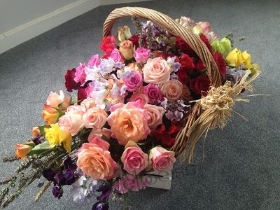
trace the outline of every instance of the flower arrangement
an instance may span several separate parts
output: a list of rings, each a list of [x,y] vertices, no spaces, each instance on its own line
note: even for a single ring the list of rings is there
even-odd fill
[[[43,125],[32,128],[33,138],[27,142],[17,144],[15,157],[6,158],[5,161],[22,160],[16,171],[22,176],[13,176],[0,183],[8,185],[0,192],[1,207],[5,207],[18,196],[23,188],[27,186],[42,175],[47,181],[37,196],[36,201],[52,184],[52,194],[59,199],[63,194],[63,186],[72,185],[73,200],[79,202],[91,197],[96,192],[100,193],[92,209],[109,209],[109,196],[118,197],[130,191],[137,191],[149,185],[149,176],[154,176],[149,172],[162,172],[170,170],[178,157],[186,148],[179,144],[181,140],[189,142],[193,139],[179,138],[195,105],[199,103],[207,115],[194,118],[198,131],[193,134],[194,126],[189,126],[188,133],[182,132],[185,136],[194,138],[194,144],[204,132],[217,126],[223,127],[231,113],[231,108],[234,103],[233,95],[238,95],[243,91],[251,88],[250,83],[259,73],[258,65],[251,62],[251,57],[249,53],[233,47],[232,37],[228,36],[221,38],[214,32],[208,22],[196,22],[184,16],[174,22],[194,35],[203,45],[213,58],[216,64],[220,86],[214,88],[211,83],[211,79],[204,60],[200,58],[198,54],[184,39],[152,21],[141,22],[135,16],[132,20],[138,31],[132,36],[129,26],[118,27],[117,36],[108,35],[103,38],[100,47],[104,54],[94,54],[87,63],[81,63],[75,68],[68,70],[65,76],[65,86],[69,94],[75,91],[77,97],[71,97],[63,92],[51,92],[48,96],[42,112]],[[10,187],[17,187],[14,193],[9,194]],[[215,107],[219,108],[218,113],[212,108],[215,101]],[[215,114],[214,121],[210,115]]]

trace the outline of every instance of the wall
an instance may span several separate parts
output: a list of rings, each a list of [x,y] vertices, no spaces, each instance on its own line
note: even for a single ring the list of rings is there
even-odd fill
[[[0,0],[0,54],[20,44],[57,26],[71,19],[95,8],[101,5],[115,4],[120,3],[139,2],[140,0],[120,0],[116,1],[112,0]],[[147,0],[141,0],[144,1],[149,1]]]

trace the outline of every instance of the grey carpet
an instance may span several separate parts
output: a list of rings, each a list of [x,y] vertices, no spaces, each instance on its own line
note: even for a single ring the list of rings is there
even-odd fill
[[[157,0],[155,1],[121,5],[112,5],[99,7],[12,49],[0,55],[1,118],[0,122],[1,130],[0,139],[1,157],[11,155],[14,150],[14,144],[24,141],[30,137],[30,127],[43,123],[40,118],[42,107],[49,92],[64,89],[64,75],[66,70],[75,67],[81,62],[85,62],[94,54],[99,53],[99,45],[102,34],[102,25],[106,17],[115,7],[126,6],[142,6],[158,10],[174,18],[184,15],[192,18],[197,21],[209,21],[217,33],[221,35],[233,32],[236,41],[240,37],[246,37],[245,41],[240,43],[236,42],[240,49],[249,51],[254,61],[260,63],[263,73],[254,83],[256,93],[272,94],[268,97],[252,97],[250,104],[240,103],[235,106],[235,111],[246,117],[248,121],[242,120],[236,113],[224,130],[210,131],[205,141],[205,159],[201,162],[202,152],[201,142],[198,147],[196,164],[190,166],[186,164],[181,165],[177,164],[174,170],[173,177],[172,190],[168,191],[153,189],[131,194],[128,201],[133,209],[157,209],[166,210],[170,209],[211,210],[225,209],[268,210],[280,209],[280,140],[279,119],[280,115],[279,68],[280,1],[276,0],[257,1],[249,0]],[[35,185],[29,188],[12,204],[6,209],[44,209],[48,210],[79,209],[90,209],[93,202],[80,205],[73,203],[70,195],[65,187],[65,195],[59,200],[52,197],[51,192],[47,191],[39,202],[34,203],[33,199],[38,189]],[[11,165],[0,163],[1,178],[5,177],[12,173],[16,164]],[[120,21],[120,25],[131,22],[128,18]],[[111,209],[119,209],[118,204],[113,204]]]

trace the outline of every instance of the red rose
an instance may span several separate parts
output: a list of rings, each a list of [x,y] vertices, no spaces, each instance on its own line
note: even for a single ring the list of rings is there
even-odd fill
[[[176,73],[177,77],[178,75],[178,80],[183,84],[188,85],[189,83],[189,77],[186,70],[185,69],[181,69],[181,67]]]
[[[182,53],[180,58],[179,61],[181,65],[180,69],[184,69],[188,71],[192,71],[194,67],[193,58],[192,58],[188,55],[184,53]]]
[[[128,40],[129,40],[134,44],[132,45],[136,47],[134,48],[138,48],[139,46],[139,35],[135,35],[131,36]]]
[[[115,40],[114,36],[106,36],[108,37],[104,37],[102,40],[102,44],[101,42],[100,49],[106,54],[102,57],[106,58],[109,57],[114,48],[116,48],[115,41]]]
[[[67,72],[65,76],[65,86],[68,92],[72,92],[73,89],[76,90],[80,87],[80,83],[78,83],[74,81],[76,69],[74,68],[70,70],[67,70]]]
[[[213,57],[218,67],[220,73],[223,77],[226,73],[226,63],[224,59],[222,54],[217,52],[213,55]]]
[[[180,129],[178,125],[172,124],[167,130],[166,127],[164,124],[162,124],[154,131],[154,135],[156,139],[160,141],[162,146],[166,147],[170,147],[174,144],[176,136]]]
[[[191,80],[190,85],[190,89],[195,93],[199,95],[203,94],[201,93],[207,91],[208,91],[210,85],[210,81],[207,75],[201,75]]]
[[[193,50],[181,37],[177,36],[176,38],[176,42],[175,45],[176,49],[178,49],[183,53],[185,53],[191,56],[197,56],[197,55]]]
[[[203,63],[200,59],[199,59],[195,61],[194,64],[195,68],[193,69],[196,71],[201,71],[206,69]]]
[[[204,34],[200,34],[200,38],[206,45],[210,52],[214,51],[213,50],[212,47],[209,42],[209,41],[205,35]]]

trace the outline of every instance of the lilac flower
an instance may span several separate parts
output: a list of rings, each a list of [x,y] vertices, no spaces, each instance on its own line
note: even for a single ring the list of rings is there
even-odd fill
[[[114,70],[115,61],[111,58],[107,59],[105,59],[101,60],[101,64],[99,65],[100,69],[100,74],[103,76],[110,73]]]
[[[93,193],[94,192],[97,185],[97,181],[91,178],[88,178],[84,176],[81,176],[76,182],[72,184],[72,188],[71,190],[73,197],[74,202],[83,202],[85,199],[90,198]]]

